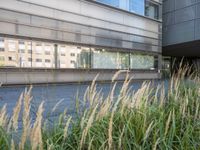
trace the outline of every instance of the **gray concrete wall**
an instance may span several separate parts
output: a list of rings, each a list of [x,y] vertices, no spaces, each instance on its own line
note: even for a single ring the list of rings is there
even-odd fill
[[[97,81],[111,81],[113,76],[117,71],[118,70],[84,70],[64,69],[57,69],[59,70],[51,69],[28,69],[22,68],[24,69],[9,68],[3,69],[5,68],[1,68],[0,71],[0,83],[4,85],[23,84],[38,84],[45,83],[43,84],[54,83],[58,83],[79,82],[90,82],[94,79],[97,74],[99,74]],[[155,71],[129,71],[129,76],[136,80],[139,79],[155,79],[160,78],[160,74],[159,74]],[[120,74],[118,78],[115,79],[117,80],[124,80],[126,75],[126,73],[125,72]]]
[[[176,44],[198,40],[200,40],[200,1],[198,0],[163,0],[163,46],[168,46]]]
[[[102,46],[120,48],[153,52],[161,52],[162,41],[161,30],[161,22],[143,17],[123,11],[82,0],[12,0],[1,0],[0,5],[0,34],[5,35],[11,35],[24,37],[37,38],[51,40],[55,42],[68,42]]]

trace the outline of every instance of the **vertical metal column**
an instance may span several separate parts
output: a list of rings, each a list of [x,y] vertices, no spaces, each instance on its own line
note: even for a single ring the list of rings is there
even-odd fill
[[[31,41],[31,69],[33,66],[33,56],[32,43],[32,39]]]
[[[54,44],[54,50],[55,64],[55,69],[59,68],[58,67],[58,45],[56,44]]]

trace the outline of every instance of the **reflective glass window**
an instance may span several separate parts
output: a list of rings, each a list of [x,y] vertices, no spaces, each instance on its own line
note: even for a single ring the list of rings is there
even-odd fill
[[[129,67],[129,53],[125,53],[115,52],[105,51],[107,50],[103,49],[97,48],[99,49],[92,49],[92,68],[99,69],[128,69]]]
[[[143,0],[129,0],[129,11],[142,15],[144,15],[145,9],[144,11],[145,5],[145,1]]]
[[[131,55],[131,62],[130,60],[131,64],[131,69],[148,69],[153,70],[157,68],[156,66],[157,66],[154,56],[146,55],[144,55],[133,53]]]
[[[147,1],[146,3],[145,10],[145,15],[151,18],[155,19],[159,19],[159,6],[150,2]]]

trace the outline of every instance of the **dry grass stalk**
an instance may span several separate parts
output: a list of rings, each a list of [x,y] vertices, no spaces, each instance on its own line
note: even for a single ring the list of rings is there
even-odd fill
[[[11,141],[11,150],[15,150],[15,144],[13,138]]]
[[[39,147],[39,150],[43,150],[42,134],[42,117],[43,119],[42,115],[44,110],[43,108],[44,102],[42,102],[39,107],[37,113],[37,117],[31,132],[30,140],[31,142],[32,150],[38,150]]]
[[[23,98],[23,93],[22,93],[19,98],[17,103],[13,110],[13,115],[11,121],[12,119],[12,125],[15,131],[17,131],[18,127],[18,122],[19,116],[21,109],[22,102]]]
[[[81,139],[80,144],[80,148],[82,148],[83,144],[84,143],[87,136],[89,130],[92,125],[92,124],[94,120],[95,114],[98,107],[98,103],[94,108],[90,116],[89,117],[87,124],[84,130],[83,130]]]
[[[125,129],[125,124],[120,135],[119,140],[118,149],[121,149],[122,147],[122,141]]]
[[[7,111],[7,105],[5,104],[0,111],[0,127],[5,128],[6,128],[8,120]]]
[[[52,109],[51,113],[55,112],[55,111],[58,107],[64,100],[65,99],[62,99],[58,101]]]
[[[64,138],[65,139],[66,139],[68,131],[68,130],[72,117],[70,116],[66,123],[64,130],[64,136],[63,134]]]
[[[152,121],[149,125],[144,136],[144,137],[143,141],[147,141],[145,140],[149,137],[151,130],[155,127],[153,126],[154,122],[154,121]]]
[[[112,78],[112,82],[114,82],[121,73],[127,72],[128,73],[130,71],[126,70],[120,70],[116,72]]]
[[[19,144],[19,150],[23,150],[24,148],[24,146],[28,136],[29,136],[30,132],[30,115],[29,117],[30,113],[31,101],[32,99],[31,94],[32,86],[28,89],[30,90],[25,89],[24,96],[24,100],[23,104],[24,108],[22,122],[23,120],[23,132],[21,138],[21,140]]]
[[[168,132],[169,129],[172,116],[172,111],[170,111],[168,118],[166,122],[165,129],[165,134],[164,135],[166,136]]]
[[[112,126],[113,128],[113,123],[114,111],[113,111],[110,118],[108,132],[108,142],[109,150],[113,149],[112,148],[112,134],[113,130]]]

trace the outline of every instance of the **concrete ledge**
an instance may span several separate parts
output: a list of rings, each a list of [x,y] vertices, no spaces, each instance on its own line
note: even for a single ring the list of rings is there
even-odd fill
[[[101,69],[94,69],[90,70],[80,69],[46,69],[20,68],[0,68],[0,81],[3,85],[7,85],[28,84],[43,84],[62,83],[66,83],[79,82],[77,83],[86,82],[90,82],[94,79],[97,74],[99,74],[97,81],[111,81],[113,76],[118,70],[113,70],[107,69],[109,70]],[[138,70],[130,70],[130,76],[137,80],[148,79],[158,79],[160,78],[160,74],[156,71]],[[118,80],[124,80],[126,75],[125,71],[124,73],[121,73],[117,79]]]

